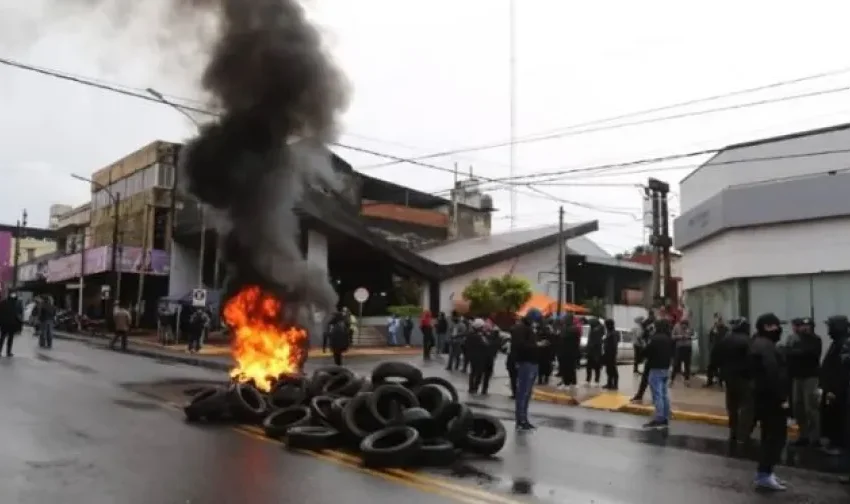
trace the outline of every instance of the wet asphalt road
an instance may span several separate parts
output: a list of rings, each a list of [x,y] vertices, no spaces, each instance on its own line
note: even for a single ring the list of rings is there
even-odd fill
[[[132,504],[154,502],[166,504],[311,503],[366,502],[444,503],[459,498],[471,504],[529,502],[617,504],[628,503],[682,504],[751,503],[757,499],[750,486],[754,465],[751,461],[720,456],[723,429],[674,423],[669,437],[637,430],[643,418],[543,404],[532,405],[533,419],[541,428],[533,434],[510,438],[499,459],[466,462],[451,469],[390,482],[385,476],[364,473],[335,461],[286,452],[278,445],[225,428],[203,428],[184,424],[180,414],[130,390],[130,384],[185,379],[201,380],[222,379],[222,374],[133,356],[115,354],[77,343],[58,341],[53,351],[36,351],[32,337],[20,337],[14,359],[0,358],[0,396],[4,400],[0,431],[6,434],[0,456],[0,503]],[[770,498],[774,502],[831,504],[848,502],[850,495],[830,474],[785,467],[780,474],[791,484],[792,491]],[[499,397],[475,400],[506,421],[512,416],[509,400]],[[351,361],[354,368],[374,365],[373,360]]]

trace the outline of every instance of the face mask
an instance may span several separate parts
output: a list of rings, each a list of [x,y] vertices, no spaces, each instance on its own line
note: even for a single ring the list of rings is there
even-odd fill
[[[782,330],[783,329],[779,328],[770,331],[766,331],[766,334],[772,341],[777,342],[781,339]]]

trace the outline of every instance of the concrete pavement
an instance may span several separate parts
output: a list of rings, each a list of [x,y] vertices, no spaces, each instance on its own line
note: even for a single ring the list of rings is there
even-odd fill
[[[532,420],[541,427],[536,433],[511,438],[496,460],[468,460],[444,471],[412,473],[408,471],[374,472],[359,468],[355,459],[327,455],[322,458],[292,454],[244,429],[205,428],[183,424],[180,414],[153,394],[141,395],[135,392],[160,382],[225,379],[224,373],[100,350],[69,341],[57,341],[52,351],[37,351],[33,338],[21,337],[13,359],[0,358],[0,388],[6,407],[0,423],[6,445],[0,456],[0,502],[41,504],[50,502],[77,503],[262,503],[381,502],[439,503],[456,501],[469,503],[562,502],[630,503],[635,502],[713,504],[718,501],[746,504],[754,498],[749,485],[755,465],[745,453],[734,459],[723,455],[722,428],[675,423],[670,436],[638,430],[638,417],[539,403],[532,406]],[[821,504],[847,502],[848,492],[833,481],[832,475],[785,467],[781,474],[792,486],[791,492],[775,498],[776,502],[817,502]],[[476,398],[477,406],[505,419],[509,428],[513,410],[507,398]],[[838,469],[817,465],[794,454],[786,463],[832,472]],[[437,363],[425,369],[426,374],[437,374]],[[351,365],[358,368],[369,365],[357,358]]]

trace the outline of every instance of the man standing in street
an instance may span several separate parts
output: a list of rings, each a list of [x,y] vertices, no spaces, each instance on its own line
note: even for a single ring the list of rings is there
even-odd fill
[[[722,317],[719,313],[715,313],[713,325],[709,333],[709,361],[707,377],[707,381],[704,387],[713,387],[718,371],[718,364],[715,362],[717,357],[714,350],[727,334],[729,330]],[[721,377],[719,385],[723,386],[723,381]]]
[[[588,387],[593,383],[599,386],[602,366],[603,344],[605,329],[601,322],[596,318],[592,318],[589,323],[589,332],[586,347],[586,380]]]
[[[715,363],[719,378],[726,384],[725,391],[725,404],[728,417],[729,439],[731,443],[749,440],[752,430],[752,396],[750,388],[748,369],[749,350],[751,341],[750,333],[751,329],[749,322],[743,318],[730,320],[730,332],[718,341],[714,349]]]
[[[674,360],[670,380],[671,386],[674,382],[678,374],[682,373],[686,386],[690,383],[692,359],[694,334],[687,320],[682,320],[675,325],[672,336],[675,346]]]
[[[199,351],[201,347],[201,343],[203,335],[209,323],[209,318],[205,310],[201,308],[195,308],[189,319],[189,327],[188,350],[191,353],[195,353]]]
[[[844,414],[845,422],[844,429],[850,438],[850,340],[845,340],[844,344],[841,349],[840,360],[848,378],[847,383],[847,391],[845,395],[845,409]],[[850,485],[850,475],[841,480],[843,484]]]
[[[12,351],[14,336],[21,331],[23,324],[23,308],[21,304],[18,300],[16,294],[13,292],[7,295],[0,303],[0,350],[1,352],[5,342],[5,353],[8,358],[13,356]]]
[[[615,327],[615,323],[613,319],[605,319],[605,336],[603,342],[603,364],[605,368],[606,378],[606,383],[604,388],[610,390],[618,390],[619,384],[618,359],[618,348],[620,341],[620,336]]]
[[[850,368],[842,360],[842,350],[847,347],[850,336],[850,322],[845,315],[830,316],[826,322],[828,333],[831,341],[821,365],[819,386],[822,392],[821,399],[821,435],[829,440],[830,444],[826,449],[829,454],[839,454],[841,450],[847,448],[847,428],[850,421]]]
[[[347,318],[344,313],[337,312],[332,317],[327,327],[323,344],[323,352],[327,350],[329,344],[333,357],[334,364],[338,366],[342,366],[342,357],[349,347],[350,341],[348,327],[346,320]]]
[[[127,351],[128,335],[130,329],[132,318],[130,312],[124,307],[117,303],[113,311],[113,317],[114,335],[109,346],[111,350],[115,350],[116,343],[120,340],[122,351]]]
[[[53,329],[55,320],[56,310],[51,297],[45,295],[39,311],[39,347],[42,348],[48,349],[52,348],[53,336]]]
[[[654,323],[654,333],[650,338],[644,352],[645,365],[644,371],[648,376],[648,383],[655,409],[654,418],[643,427],[647,428],[668,428],[671,415],[671,408],[669,396],[668,382],[671,364],[673,358],[674,346],[671,334],[672,328],[669,320],[661,318]]]
[[[526,432],[534,429],[528,418],[529,405],[538,373],[539,351],[540,347],[545,346],[547,342],[538,341],[535,325],[542,322],[542,313],[536,309],[531,309],[521,321],[514,326],[511,332],[512,347],[511,351],[516,364],[517,374],[515,401],[515,410],[516,430]]]
[[[563,323],[560,329],[561,335],[558,347],[558,365],[561,382],[558,388],[569,388],[574,391],[577,384],[577,369],[580,359],[581,334],[580,330],[575,324],[574,318],[572,314],[567,314]]]
[[[782,331],[780,319],[772,312],[760,316],[756,321],[756,334],[751,343],[749,357],[749,372],[753,382],[753,393],[755,409],[761,432],[757,473],[754,483],[758,489],[777,491],[787,490],[784,482],[776,477],[773,470],[779,461],[786,443],[787,427],[785,405],[787,401],[788,382],[787,367],[784,354],[778,350],[776,345],[780,340]]]
[[[799,427],[799,437],[794,444],[798,446],[819,446],[819,430],[820,426],[819,409],[819,389],[820,364],[823,347],[821,337],[813,332],[813,321],[809,318],[803,318],[798,321],[799,332],[794,337],[789,339],[786,353],[788,362],[789,375],[792,382],[792,393],[791,402],[794,416]]]

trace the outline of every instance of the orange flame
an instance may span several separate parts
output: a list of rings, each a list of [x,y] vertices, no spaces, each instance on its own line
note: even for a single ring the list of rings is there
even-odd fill
[[[232,353],[237,365],[230,373],[231,377],[240,382],[253,381],[259,390],[267,391],[271,389],[273,379],[283,374],[297,374],[302,361],[308,336],[306,331],[298,327],[280,327],[281,302],[275,297],[256,286],[247,286],[226,302],[223,311],[223,318],[233,332]]]

